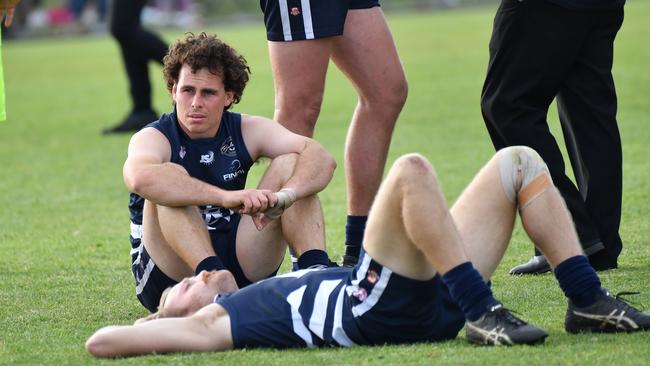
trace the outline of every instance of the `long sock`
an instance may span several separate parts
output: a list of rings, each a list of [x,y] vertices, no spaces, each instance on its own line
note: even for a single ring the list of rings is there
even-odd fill
[[[555,270],[554,273],[565,295],[578,307],[585,307],[591,305],[595,302],[597,296],[601,291],[601,282],[587,258],[583,255],[579,255],[567,259],[560,263]]]
[[[476,321],[487,311],[489,306],[496,302],[489,287],[485,282],[478,271],[474,268],[471,262],[465,262],[453,268],[442,276],[443,283],[448,287],[452,299],[457,302],[468,321]]]
[[[346,246],[345,255],[354,257],[358,259],[360,252],[360,248],[361,248],[367,220],[368,216],[357,216],[347,215],[347,222],[345,230],[346,232],[346,237],[345,242]]]
[[[316,265],[322,265],[329,266],[329,258],[326,252],[322,250],[318,249],[313,249],[305,252],[298,258],[297,263],[299,269],[306,269]]]
[[[210,271],[215,270],[221,270],[225,269],[225,267],[220,259],[216,256],[209,256],[202,260],[198,265],[195,270],[195,274],[199,274],[202,270]]]

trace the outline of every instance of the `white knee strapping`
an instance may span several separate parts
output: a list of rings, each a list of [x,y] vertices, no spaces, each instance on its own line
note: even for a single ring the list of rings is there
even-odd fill
[[[536,151],[526,146],[513,146],[500,150],[497,154],[499,155],[501,180],[504,191],[508,199],[513,203],[518,202],[520,210],[529,204],[549,187],[553,185],[547,166]]]

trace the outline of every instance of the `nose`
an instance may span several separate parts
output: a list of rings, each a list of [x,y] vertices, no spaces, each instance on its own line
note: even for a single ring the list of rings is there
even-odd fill
[[[198,108],[202,105],[202,101],[200,93],[196,93],[192,99],[192,102],[191,107],[194,109]]]

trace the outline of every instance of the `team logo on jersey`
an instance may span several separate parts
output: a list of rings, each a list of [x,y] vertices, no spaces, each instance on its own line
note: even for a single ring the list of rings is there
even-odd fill
[[[223,174],[223,179],[227,182],[232,180],[236,178],[240,175],[242,175],[246,173],[244,169],[241,168],[241,162],[237,159],[236,159],[231,162],[229,170],[229,173]]]
[[[212,151],[210,151],[206,154],[202,154],[200,159],[200,163],[207,165],[211,165],[214,161],[214,152]]]
[[[236,150],[231,136],[229,136],[223,143],[220,148],[220,153],[223,155],[230,157],[235,157],[236,155]]]
[[[184,158],[186,154],[186,150],[185,146],[181,146],[180,148],[179,155],[182,160]]]
[[[299,7],[292,7],[291,10],[291,15],[296,16],[300,15],[301,13]]]
[[[227,222],[230,222],[233,211],[221,207],[208,205],[202,210],[204,221],[209,231],[210,230],[216,230],[216,225],[219,221],[224,220]]]

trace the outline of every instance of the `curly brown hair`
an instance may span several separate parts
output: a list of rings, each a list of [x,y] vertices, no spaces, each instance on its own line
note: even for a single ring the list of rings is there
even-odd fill
[[[178,80],[183,65],[189,65],[194,73],[206,67],[211,73],[221,76],[226,91],[230,91],[234,93],[233,103],[225,108],[227,109],[240,101],[245,87],[249,80],[250,69],[245,58],[237,53],[234,49],[213,35],[208,35],[203,32],[200,34],[186,33],[186,37],[172,45],[163,60],[163,73],[167,88],[171,92],[173,86]]]

